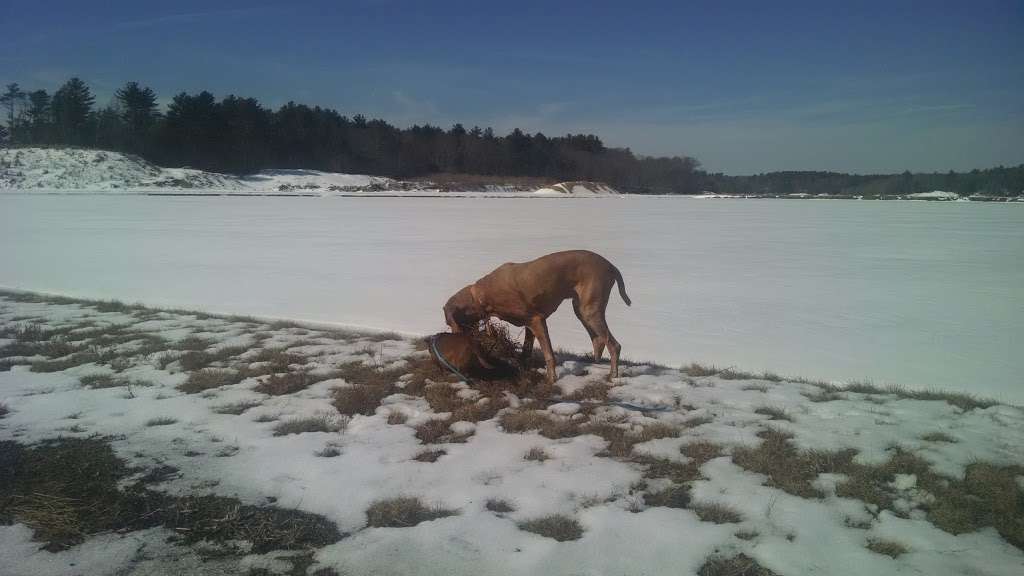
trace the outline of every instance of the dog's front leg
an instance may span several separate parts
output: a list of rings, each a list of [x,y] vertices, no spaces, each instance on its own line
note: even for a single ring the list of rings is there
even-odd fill
[[[545,317],[537,316],[531,320],[529,327],[540,344],[545,358],[547,380],[548,384],[553,385],[556,378],[556,367],[555,358],[550,340]]]

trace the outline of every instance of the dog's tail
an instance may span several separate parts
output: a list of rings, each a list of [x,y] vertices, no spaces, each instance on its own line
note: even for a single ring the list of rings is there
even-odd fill
[[[615,275],[615,279],[618,285],[618,290],[621,297],[628,307],[631,305],[631,301],[625,291],[624,281],[620,271],[613,264],[612,269]]]

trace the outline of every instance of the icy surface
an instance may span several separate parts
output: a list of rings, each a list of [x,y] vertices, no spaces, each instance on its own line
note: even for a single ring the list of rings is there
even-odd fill
[[[82,375],[111,372],[108,366],[86,364],[55,373],[37,373],[22,365],[0,373],[0,398],[10,411],[0,422],[0,439],[28,443],[55,437],[108,436],[117,455],[142,470],[158,465],[176,467],[176,474],[152,487],[175,494],[214,493],[257,505],[267,501],[324,515],[350,536],[315,552],[316,567],[331,567],[344,574],[695,574],[709,556],[745,554],[779,574],[1018,574],[1024,555],[989,528],[953,536],[918,516],[920,503],[908,499],[903,517],[884,511],[875,515],[859,500],[836,497],[832,488],[824,498],[801,498],[766,485],[764,476],[739,468],[727,454],[736,447],[758,445],[757,433],[771,426],[791,433],[796,447],[832,450],[854,447],[865,462],[879,460],[896,446],[919,455],[937,472],[959,479],[971,462],[1024,463],[1024,410],[1006,405],[965,411],[945,403],[843,392],[833,401],[811,402],[806,395],[821,391],[810,384],[686,376],[675,369],[628,365],[609,395],[613,399],[664,405],[668,411],[648,415],[608,405],[584,416],[565,402],[551,406],[558,417],[588,419],[626,427],[673,426],[679,435],[638,444],[633,451],[686,463],[678,447],[701,440],[721,443],[724,455],[705,462],[692,486],[693,502],[722,504],[740,515],[740,521],[720,524],[702,520],[690,509],[647,506],[637,493],[645,468],[633,459],[601,456],[607,442],[594,434],[551,439],[534,432],[508,433],[493,419],[452,425],[468,436],[467,442],[425,445],[414,436],[415,423],[437,417],[422,398],[396,393],[371,415],[347,417],[337,431],[274,436],[267,414],[281,420],[332,413],[331,389],[356,384],[333,378],[281,397],[255,391],[262,376],[191,395],[175,389],[185,376],[176,360],[160,368],[161,352],[135,359],[120,375],[150,382],[148,386],[89,389],[78,382]],[[248,321],[144,310],[107,312],[81,304],[16,303],[0,296],[0,326],[116,326],[180,341],[190,335],[208,339],[210,351],[257,334],[245,359],[262,347],[286,347],[315,371],[357,361],[394,365],[417,354],[410,341]],[[0,566],[12,575],[77,574],[237,573],[254,566],[278,572],[288,567],[272,554],[242,557],[229,571],[222,558],[209,565],[190,548],[172,545],[165,529],[97,535],[59,554],[42,551],[26,525],[0,526]],[[373,501],[400,495],[412,495],[458,514],[404,528],[367,527],[365,510]],[[577,520],[583,537],[563,543],[519,529],[520,521],[558,513]],[[902,544],[908,551],[895,560],[865,548],[875,537]],[[607,367],[574,361],[572,378],[601,382]],[[769,421],[755,410],[767,405],[786,411],[790,421]],[[241,414],[218,413],[218,407],[243,400],[256,404]],[[893,490],[913,491],[918,481],[909,474],[894,479]],[[435,463],[413,459],[425,447],[446,451]],[[515,510],[496,514],[485,507],[488,498],[507,501]],[[928,442],[921,437],[942,430],[955,442]],[[534,462],[523,457],[532,448],[542,448],[548,459]],[[833,487],[838,478],[823,473],[815,484]],[[387,422],[395,410],[410,417],[403,424]],[[154,418],[171,416],[174,422],[159,426],[146,425]],[[317,455],[325,446],[337,449],[334,458]],[[668,481],[648,478],[651,490]],[[704,420],[699,426],[685,424],[696,416]]]
[[[441,307],[452,293],[506,261],[523,261],[561,249],[588,248],[605,255],[622,270],[633,306],[628,309],[614,292],[608,308],[609,325],[627,356],[675,365],[691,361],[839,381],[860,380],[969,392],[1024,403],[1020,334],[1024,319],[1024,211],[1019,204],[759,200],[711,202],[672,198],[608,197],[573,201],[501,199],[219,198],[1,196],[0,209],[0,285],[146,303],[354,324],[423,334],[443,330]],[[554,345],[583,352],[592,347],[569,305],[564,305],[550,320]]]

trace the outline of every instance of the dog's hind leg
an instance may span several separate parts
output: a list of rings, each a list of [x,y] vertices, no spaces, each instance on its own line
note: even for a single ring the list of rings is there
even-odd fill
[[[528,365],[532,357],[534,342],[534,335],[528,326],[525,330],[524,340],[521,353],[521,360],[523,363]]]
[[[597,333],[593,330],[584,317],[580,309],[580,302],[579,297],[573,297],[572,301],[573,309],[577,317],[586,330],[592,342],[593,348],[593,357],[595,363],[599,362],[603,354],[605,346],[605,340],[599,337]]]

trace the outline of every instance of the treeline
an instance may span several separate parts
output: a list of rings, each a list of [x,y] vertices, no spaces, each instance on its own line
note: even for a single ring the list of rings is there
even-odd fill
[[[556,180],[593,180],[607,182],[623,190],[642,193],[697,193],[702,176],[696,160],[686,157],[660,158],[637,157],[629,149],[607,148],[597,136],[584,134],[553,137],[516,130],[497,136],[491,128],[453,126],[447,130],[426,124],[400,129],[383,120],[344,116],[335,110],[291,102],[273,111],[254,99],[230,95],[219,100],[206,90],[197,94],[179,93],[162,112],[155,91],[131,81],[116,91],[112,105],[98,108],[87,84],[73,77],[51,95],[44,90],[23,91],[16,83],[8,86],[0,99],[8,115],[9,141],[18,145],[66,145],[94,147],[137,154],[157,164],[243,174],[266,168],[299,168],[390,176],[402,178],[442,172],[486,175],[547,177]]]
[[[491,128],[453,126],[447,130],[426,124],[400,129],[383,120],[343,115],[335,110],[290,102],[273,111],[254,99],[230,95],[219,100],[206,90],[197,94],[179,93],[162,112],[155,91],[131,81],[116,91],[112,104],[99,108],[87,83],[73,77],[51,94],[42,89],[27,91],[12,83],[0,94],[0,107],[6,115],[7,128],[0,126],[0,141],[21,145],[62,145],[91,147],[137,154],[161,166],[186,166],[211,171],[244,174],[267,168],[296,168],[390,176],[400,178],[446,172],[494,176],[528,176],[564,180],[602,180],[625,192],[692,194],[703,192],[765,196],[797,194],[821,194],[878,197],[942,190],[964,195],[1015,196],[1024,193],[1024,166],[932,174],[858,175],[828,172],[777,172],[748,176],[730,176],[700,171],[698,161],[689,157],[641,157],[627,149],[606,147],[598,136],[583,134],[553,137],[516,130],[497,136]]]
[[[775,172],[749,176],[727,176],[720,174],[707,174],[702,186],[704,190],[724,194],[762,196],[783,196],[795,194],[878,197],[890,197],[938,190],[957,193],[962,196],[978,195],[1004,197],[1024,195],[1024,164],[1013,167],[1002,167],[958,173],[951,171],[944,173],[912,173],[908,171],[892,175],[858,175],[830,172],[794,171]]]

